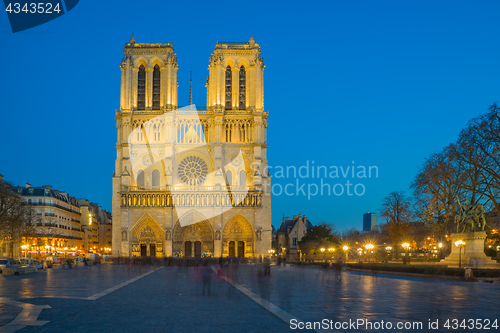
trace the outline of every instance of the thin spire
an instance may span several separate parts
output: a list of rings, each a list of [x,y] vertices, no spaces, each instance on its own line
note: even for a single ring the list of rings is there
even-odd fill
[[[190,90],[189,101],[189,105],[190,107],[193,103],[192,102],[192,68],[191,66],[190,73]]]

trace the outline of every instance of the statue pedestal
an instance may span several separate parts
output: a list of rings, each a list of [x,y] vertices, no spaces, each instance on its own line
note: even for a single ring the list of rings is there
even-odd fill
[[[487,234],[483,231],[474,231],[476,232],[456,233],[452,233],[450,236],[452,248],[451,254],[440,262],[446,264],[450,267],[458,267],[460,257],[459,253],[460,249],[455,244],[456,241],[461,240],[466,243],[461,250],[461,264],[462,268],[468,267],[475,268],[500,268],[500,264],[485,255],[484,250],[484,245]]]

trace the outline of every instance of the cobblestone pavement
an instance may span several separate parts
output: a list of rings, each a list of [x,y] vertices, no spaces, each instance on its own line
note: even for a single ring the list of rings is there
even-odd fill
[[[443,326],[447,319],[497,319],[500,327],[500,312],[498,308],[498,300],[500,296],[500,284],[479,283],[388,275],[382,274],[375,275],[355,272],[343,272],[340,283],[335,277],[335,271],[318,268],[272,266],[272,276],[268,279],[253,279],[250,266],[239,270],[236,281],[267,300],[304,321],[320,321],[324,319],[343,322],[351,320],[364,319],[368,321],[413,322],[423,322],[423,329],[401,330],[402,332],[449,331]],[[439,330],[428,330],[429,319],[439,321]],[[340,329],[341,332],[380,332],[385,330],[346,330]],[[466,328],[471,332],[483,330]]]
[[[392,332],[429,332],[427,320],[440,320],[439,329],[431,331],[448,331],[443,326],[446,319],[497,319],[500,285],[384,275],[374,276],[362,273],[343,272],[341,282],[336,281],[334,270],[298,267],[272,267],[272,276],[258,276],[258,267],[240,265],[239,269],[226,269],[226,275],[236,282],[235,286],[214,277],[210,284],[212,294],[203,295],[203,283],[200,273],[193,268],[181,267],[149,267],[117,265],[102,265],[94,267],[43,271],[38,273],[18,276],[0,276],[0,297],[37,305],[47,305],[52,308],[44,308],[38,317],[38,321],[50,321],[42,326],[26,326],[17,332],[253,332],[291,332],[290,326],[259,304],[257,297],[272,303],[274,313],[278,309],[305,322],[317,322],[322,320],[345,321],[363,319],[375,322],[423,322],[423,328],[417,330],[393,329]],[[0,303],[0,332],[7,331],[6,323],[19,314],[21,309]],[[389,330],[340,329],[339,332],[383,332]]]
[[[0,326],[6,325],[7,324],[15,319],[17,315],[21,312],[22,308],[6,304],[0,304]]]

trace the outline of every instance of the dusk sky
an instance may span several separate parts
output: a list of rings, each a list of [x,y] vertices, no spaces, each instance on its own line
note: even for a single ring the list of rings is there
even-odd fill
[[[1,143],[0,173],[15,184],[50,185],[75,197],[88,199],[111,211],[111,187],[116,151],[115,109],[120,107],[120,67],[124,46],[134,32],[137,42],[172,42],[178,57],[179,106],[187,105],[189,94],[189,72],[192,67],[194,102],[200,106],[206,105],[206,81],[209,58],[217,41],[248,41],[251,33],[261,48],[265,64],[265,108],[269,110],[268,157],[271,167],[313,165],[331,167],[374,166],[378,167],[378,179],[329,178],[322,181],[333,186],[338,183],[364,184],[365,195],[318,195],[307,199],[307,184],[321,184],[319,179],[298,179],[305,187],[306,195],[297,192],[296,179],[273,177],[273,182],[283,187],[289,183],[294,196],[274,195],[272,201],[273,226],[279,227],[283,215],[306,214],[314,225],[323,221],[334,224],[337,229],[362,228],[362,213],[379,211],[383,199],[390,191],[407,189],[425,157],[454,141],[468,120],[485,112],[493,102],[499,102],[500,84],[499,1],[388,1],[268,2],[92,1],[86,0],[60,18],[29,30],[13,34],[6,13],[0,14],[1,62],[3,66],[1,83]]]

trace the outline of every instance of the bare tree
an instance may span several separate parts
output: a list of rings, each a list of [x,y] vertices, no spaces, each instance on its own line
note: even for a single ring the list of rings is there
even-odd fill
[[[399,248],[400,242],[410,236],[412,215],[411,207],[412,207],[411,199],[405,196],[404,192],[400,191],[392,192],[384,199],[380,213],[381,217],[385,218],[386,222],[382,227],[388,235],[393,244],[397,254]]]
[[[6,243],[7,251],[10,257],[14,257],[14,246],[19,245],[24,233],[32,221],[30,209],[22,204],[22,197],[15,192],[15,188],[10,184],[6,182],[0,182],[0,239]]]
[[[499,200],[500,188],[500,109],[495,102],[489,109],[489,112],[471,120],[468,125],[460,134],[455,148],[457,160],[464,165],[469,166],[469,170],[473,172],[475,183],[465,184],[468,191],[471,193],[473,201],[477,202],[481,200],[480,196],[484,195],[499,213],[500,211],[500,204]],[[478,194],[478,198],[474,197]]]
[[[466,167],[457,162],[454,147],[450,145],[440,152],[432,154],[425,161],[411,185],[414,193],[414,209],[416,217],[427,226],[436,238],[443,239],[449,228],[455,214],[455,198],[464,192],[464,171]]]

